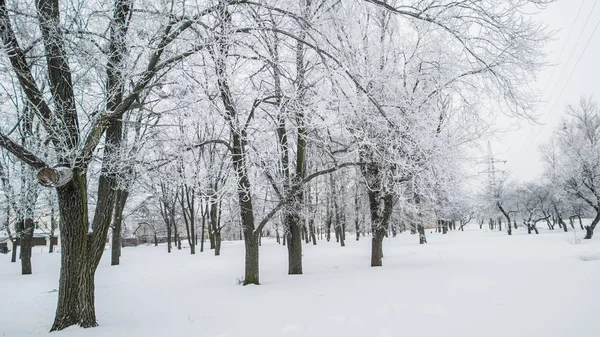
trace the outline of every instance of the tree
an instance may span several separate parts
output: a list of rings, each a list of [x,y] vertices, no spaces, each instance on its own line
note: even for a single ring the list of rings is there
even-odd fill
[[[567,116],[560,127],[555,131],[553,140],[543,148],[544,159],[548,167],[546,175],[553,181],[560,181],[568,193],[586,203],[594,210],[596,214],[591,224],[585,227],[586,232],[585,239],[591,239],[595,228],[600,220],[600,169],[598,164],[600,160],[600,112],[596,102],[591,98],[582,98],[577,106],[569,104],[566,109]]]
[[[18,81],[23,92],[49,138],[39,152],[53,154],[45,161],[30,148],[20,145],[5,134],[0,134],[0,145],[20,160],[38,171],[37,177],[42,185],[56,188],[59,203],[62,252],[58,304],[54,323],[51,330],[60,330],[75,324],[85,327],[97,326],[94,304],[94,274],[103,251],[113,212],[119,166],[114,159],[119,150],[122,137],[122,116],[134,105],[141,93],[174,64],[202,48],[201,44],[180,44],[178,49],[172,52],[168,48],[196,22],[216,9],[212,7],[203,8],[167,5],[154,11],[139,11],[134,14],[131,0],[118,0],[99,9],[97,3],[71,7],[61,6],[58,1],[45,0],[35,1],[35,5],[13,11],[4,0],[0,0],[0,35],[12,74]],[[91,225],[88,219],[88,169],[104,135],[102,170],[99,178],[96,209]],[[149,26],[135,29],[151,28],[156,31],[137,35],[138,42],[149,47],[137,55],[128,53],[128,34],[131,23],[138,20],[152,22]],[[36,17],[39,32],[21,36],[16,32],[25,32],[30,17]],[[34,70],[43,74],[43,82],[48,84],[50,92],[45,92],[33,75]],[[101,71],[87,71],[90,59],[106,65]],[[94,44],[96,35],[106,43],[104,48]],[[45,63],[38,62],[34,52],[45,55]],[[25,39],[36,48],[21,48]],[[135,71],[126,74],[127,66],[132,64]],[[94,25],[78,27],[78,23],[86,24],[92,20]],[[90,83],[106,83],[104,89]],[[112,17],[108,18],[102,14],[112,10]],[[73,34],[78,31],[84,34]]]

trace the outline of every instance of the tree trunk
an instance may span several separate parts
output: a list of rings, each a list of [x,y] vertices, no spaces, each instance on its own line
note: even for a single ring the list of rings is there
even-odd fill
[[[383,240],[385,236],[385,228],[381,227],[373,231],[372,243],[371,256],[371,267],[377,267],[382,266],[383,250]]]
[[[50,239],[49,248],[49,253],[53,253],[54,251],[54,244],[55,232],[58,225],[56,220],[54,202],[51,203],[51,204],[51,220],[50,218],[51,225],[49,239]]]
[[[16,263],[17,254],[18,246],[18,241],[15,239],[13,239],[11,240],[12,244],[11,261],[11,263]]]
[[[215,256],[220,256],[221,246],[221,241],[222,243],[221,236],[221,231],[219,230],[213,234],[214,236],[215,244],[215,248],[214,250]]]
[[[172,239],[171,226],[170,221],[166,221],[167,237],[167,243],[168,253],[171,253],[172,247]]]
[[[585,229],[586,233],[584,239],[591,239],[593,235],[593,228],[592,230],[591,226],[585,226]]]
[[[113,224],[112,245],[111,250],[111,265],[119,265],[120,263],[121,249],[122,245],[121,241],[122,223],[122,219],[125,206],[128,196],[128,191],[123,189],[119,189],[116,194],[115,207],[114,209]]]
[[[158,246],[158,241],[157,234],[158,233],[154,232],[154,245],[157,246]]]
[[[288,275],[299,275],[303,273],[302,268],[302,245],[301,228],[298,217],[297,213],[290,214],[286,214],[285,216],[288,229],[286,233],[288,237],[287,239],[288,257]]]
[[[317,240],[315,230],[314,221],[312,220],[310,220],[309,225],[310,234],[313,245],[317,245]]]
[[[326,241],[329,242],[331,238],[331,234],[332,218],[331,216],[328,216],[326,223]]]
[[[76,324],[88,327],[96,326],[95,314],[93,310],[94,306],[93,287],[93,272],[91,272],[91,283],[89,272],[85,274],[89,240],[88,239],[87,192],[85,175],[74,174],[71,181],[57,189],[60,216],[61,250],[61,268],[59,282],[58,300],[55,318],[51,331],[60,330]],[[93,289],[84,289],[86,285]]]
[[[582,230],[584,230],[584,228],[581,217],[580,215],[577,215],[578,219],[581,229]]]
[[[416,227],[418,228],[419,238],[419,243],[422,244],[426,244],[427,242],[425,233],[425,229],[423,224],[420,224]]]
[[[34,223],[32,218],[28,218],[18,222],[17,227],[20,233],[20,244],[21,248],[20,252],[21,260],[21,269],[22,275],[27,275],[32,274],[32,269],[31,260],[33,241],[33,237]]]
[[[596,216],[593,220],[590,226],[585,226],[586,234],[584,238],[585,239],[591,239],[593,235],[594,230],[596,226],[600,220],[600,211],[599,213],[598,211]]]
[[[245,250],[245,275],[243,283],[245,285],[252,284],[259,285],[259,254],[258,237],[253,232],[253,230],[244,230]]]

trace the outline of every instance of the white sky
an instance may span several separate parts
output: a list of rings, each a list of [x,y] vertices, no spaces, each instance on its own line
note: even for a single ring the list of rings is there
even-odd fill
[[[548,140],[552,132],[562,118],[565,105],[571,103],[577,103],[581,96],[592,95],[600,102],[600,0],[559,0],[536,16],[552,30],[557,30],[552,41],[548,42],[545,48],[550,66],[539,74],[537,83],[532,84],[533,88],[538,88],[542,94],[544,102],[537,107],[536,114],[540,116],[538,120],[540,124],[536,125],[529,122],[505,118],[499,120],[502,126],[506,125],[510,130],[502,133],[490,141],[495,157],[499,160],[506,160],[505,164],[499,163],[496,169],[508,171],[511,179],[522,181],[534,181],[542,171],[542,164],[539,154],[539,146]],[[480,170],[486,170],[486,166],[482,165]]]

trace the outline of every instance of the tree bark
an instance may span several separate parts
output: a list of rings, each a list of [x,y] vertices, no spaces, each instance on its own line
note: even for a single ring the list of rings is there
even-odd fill
[[[18,241],[15,239],[11,239],[12,245],[11,259],[11,263],[16,263],[17,254],[18,246]]]
[[[424,225],[420,224],[416,227],[418,228],[419,238],[419,244],[425,244],[427,243]]]
[[[57,193],[59,202],[61,243],[61,269],[59,281],[58,302],[54,322],[50,331],[61,330],[72,325],[85,322],[86,326],[95,326],[94,312],[90,313],[89,308],[94,306],[94,296],[82,298],[80,294],[89,293],[83,290],[84,272],[86,268],[86,257],[88,250],[88,227],[86,181],[86,177],[76,174],[73,180],[57,189]],[[86,313],[87,317],[83,317],[83,307],[87,307]]]
[[[383,252],[383,240],[385,236],[385,230],[382,226],[377,229],[374,229],[373,234],[372,240],[371,257],[371,267],[377,267],[382,266]]]
[[[111,247],[111,265],[119,265],[120,261],[122,242],[121,238],[123,213],[128,196],[128,191],[123,189],[119,189],[116,194],[115,206],[114,210],[113,221],[113,229]]]
[[[288,224],[288,229],[286,233],[288,237],[287,239],[288,257],[288,275],[299,275],[303,273],[302,268],[302,246],[301,227],[297,217],[297,213],[293,213],[291,214],[286,214],[285,217]]]
[[[589,226],[585,226],[586,234],[584,238],[585,239],[591,239],[593,235],[594,230],[596,226],[600,220],[600,212],[597,212],[597,213],[591,224]]]
[[[19,232],[21,251],[20,249],[21,263],[21,271],[22,275],[27,275],[32,274],[32,267],[31,260],[33,241],[34,220],[30,218],[28,218],[18,222],[17,227]]]

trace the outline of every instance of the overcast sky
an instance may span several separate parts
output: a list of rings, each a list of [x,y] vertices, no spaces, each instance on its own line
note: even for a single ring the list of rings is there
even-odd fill
[[[593,95],[598,102],[600,98],[600,0],[559,0],[535,16],[553,30],[558,30],[552,40],[546,44],[547,61],[552,65],[539,74],[537,83],[531,84],[542,92],[544,103],[540,104],[536,110],[540,125],[501,117],[500,123],[513,131],[503,132],[491,141],[493,152],[498,159],[506,160],[506,164],[498,164],[496,169],[508,171],[511,179],[522,181],[531,181],[536,179],[542,171],[542,165],[538,150],[540,145],[548,140],[553,130],[560,122],[566,103],[576,103],[582,95]],[[483,165],[480,170],[486,170]]]

